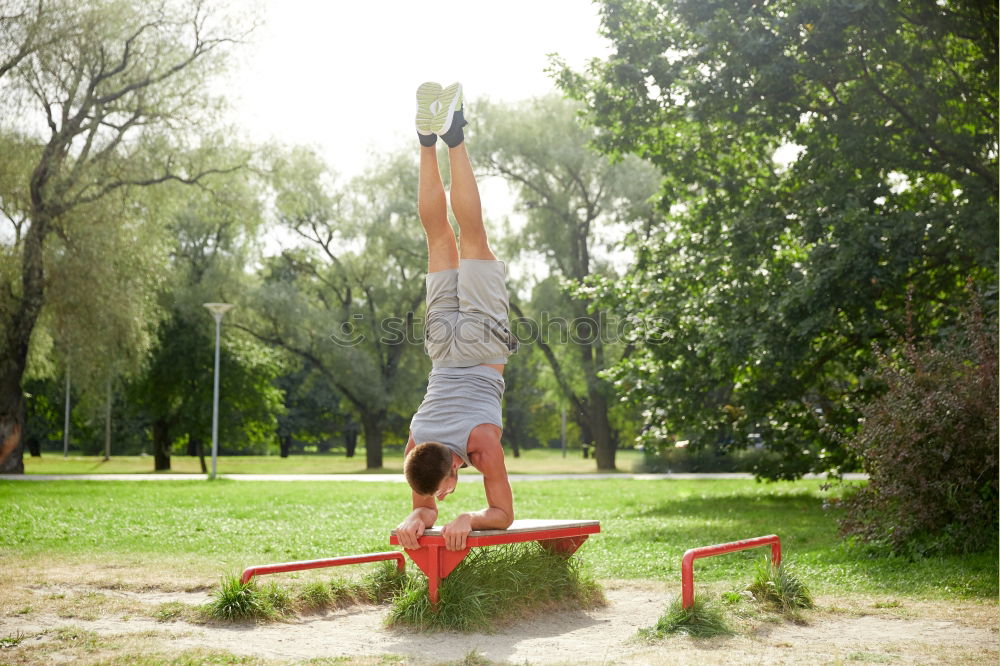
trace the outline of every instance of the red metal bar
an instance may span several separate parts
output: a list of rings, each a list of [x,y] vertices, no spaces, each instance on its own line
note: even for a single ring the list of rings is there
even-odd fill
[[[374,553],[314,560],[261,565],[249,567],[242,572],[241,583],[245,584],[255,576],[270,574],[362,563],[392,560],[396,560],[398,569],[403,572],[405,565],[405,559],[402,553],[397,551]]]
[[[685,609],[692,607],[694,599],[693,563],[695,559],[727,553],[767,545],[771,545],[773,565],[777,566],[781,560],[781,551],[780,538],[776,535],[768,535],[739,541],[690,549],[683,554],[681,566],[682,588],[682,604]]]

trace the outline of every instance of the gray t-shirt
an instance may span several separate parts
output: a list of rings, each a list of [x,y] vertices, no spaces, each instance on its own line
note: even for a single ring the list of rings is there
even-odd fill
[[[469,436],[477,425],[489,423],[502,428],[502,410],[501,405],[505,384],[502,374],[491,368],[479,365],[467,367],[439,367],[432,370],[429,376],[428,387],[423,401],[411,420],[410,431],[416,444],[432,441],[441,443],[458,455],[466,465],[470,465],[467,449]]]

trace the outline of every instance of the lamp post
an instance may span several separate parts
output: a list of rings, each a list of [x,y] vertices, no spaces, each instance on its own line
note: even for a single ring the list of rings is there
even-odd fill
[[[204,303],[204,307],[209,310],[214,317],[216,323],[215,340],[214,390],[212,433],[212,461],[210,478],[214,479],[216,475],[216,465],[218,446],[218,422],[219,388],[220,344],[221,321],[225,313],[236,305],[223,303]]]
[[[65,405],[64,428],[64,458],[68,458],[68,451],[70,432],[71,399],[70,368],[67,363],[66,373],[65,392]]]

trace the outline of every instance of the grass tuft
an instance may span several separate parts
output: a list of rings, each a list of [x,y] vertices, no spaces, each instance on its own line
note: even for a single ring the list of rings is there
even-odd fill
[[[294,610],[292,594],[286,589],[281,587],[274,581],[270,581],[259,590],[265,602],[274,611],[275,617],[290,614]]]
[[[811,592],[785,560],[775,567],[769,556],[765,556],[757,562],[755,577],[753,581],[747,588],[757,601],[769,603],[779,607],[784,613],[794,613],[801,609],[812,608],[814,603]]]
[[[171,622],[182,618],[190,612],[192,607],[182,602],[171,601],[159,604],[153,612],[153,617],[159,622]]]
[[[400,571],[394,562],[383,562],[379,567],[362,577],[361,586],[368,601],[372,603],[383,603],[392,600],[406,588],[411,577],[407,571]]]
[[[460,661],[448,662],[447,666],[495,666],[497,662],[492,661],[474,649],[466,655]]]
[[[240,576],[236,574],[224,576],[210,603],[201,608],[203,618],[233,621],[258,620],[275,620],[300,612],[316,612],[361,603],[383,603],[393,598],[410,583],[408,573],[399,571],[393,563],[383,563],[380,567],[362,577],[361,581],[352,581],[335,578],[327,583],[316,581],[308,583],[296,590],[290,590],[274,581],[259,586],[256,577],[246,584],[240,583]],[[157,618],[163,621],[173,619],[181,611],[167,604],[157,611]]]
[[[592,608],[606,604],[602,590],[579,559],[548,552],[535,542],[473,550],[441,584],[438,609],[432,608],[428,595],[427,580],[422,577],[408,578],[404,587],[395,595],[387,622],[391,626],[404,625],[424,630],[493,631],[501,624],[509,623],[541,610]]]
[[[299,610],[307,612],[322,610],[332,606],[334,602],[334,597],[332,591],[331,586],[321,581],[316,581],[307,584],[300,590],[297,596],[297,606]]]
[[[211,601],[207,604],[206,611],[207,615],[212,618],[231,621],[250,620],[269,620],[276,619],[280,614],[273,604],[268,592],[263,591],[258,587],[255,579],[251,579],[247,584],[241,583],[239,574],[230,574],[222,577],[219,588],[215,592]]]
[[[711,602],[696,596],[691,607],[687,609],[683,608],[681,597],[674,598],[664,613],[653,627],[639,629],[638,637],[649,640],[661,639],[670,634],[682,634],[697,638],[708,638],[717,636],[730,635],[734,633],[730,627],[721,608]]]
[[[360,584],[356,581],[340,578],[332,578],[329,583],[332,596],[331,607],[336,608],[340,608],[356,604],[364,603],[369,601],[368,597]]]

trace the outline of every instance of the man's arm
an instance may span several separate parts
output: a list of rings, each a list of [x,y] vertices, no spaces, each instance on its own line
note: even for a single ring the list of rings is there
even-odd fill
[[[479,511],[460,514],[442,529],[447,549],[454,550],[464,549],[469,532],[473,530],[490,529],[506,529],[514,520],[513,498],[502,449],[499,428],[490,425],[476,427],[470,437],[469,447],[471,460],[483,476],[484,488],[488,507]]]
[[[434,525],[438,515],[436,502],[433,496],[421,496],[412,491],[412,511],[403,522],[397,526],[396,534],[400,544],[405,548],[414,549],[419,548],[417,540],[423,534],[425,529]],[[411,437],[404,451],[404,459],[416,444]]]

